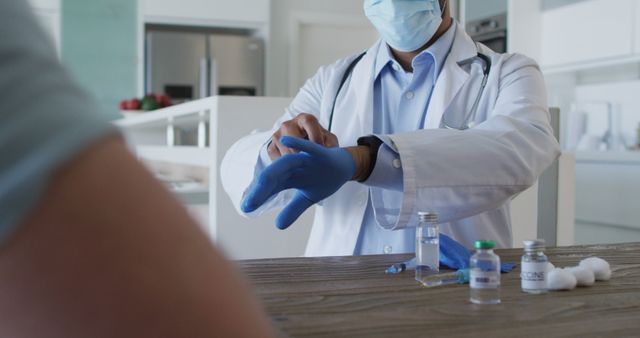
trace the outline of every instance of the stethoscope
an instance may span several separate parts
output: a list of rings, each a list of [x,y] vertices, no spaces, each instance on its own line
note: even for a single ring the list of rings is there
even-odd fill
[[[457,126],[454,126],[447,122],[447,114],[443,115],[442,125],[444,128],[454,130],[465,130],[471,128],[474,124],[472,121],[476,115],[481,98],[487,83],[488,78],[491,68],[491,59],[484,54],[478,52],[477,55],[466,60],[459,62],[459,66],[468,65],[479,59],[483,64],[483,77],[479,91],[472,107],[465,116],[461,124]],[[332,132],[332,124],[337,100],[344,85],[350,76],[357,63],[362,59],[366,52],[364,52],[356,57],[347,67],[339,85],[338,89],[334,98],[329,120],[328,131]]]

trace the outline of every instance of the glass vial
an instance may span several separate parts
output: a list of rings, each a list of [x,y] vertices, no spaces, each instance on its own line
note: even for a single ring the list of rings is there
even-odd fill
[[[496,304],[500,303],[500,258],[492,251],[496,244],[492,241],[475,241],[476,253],[470,257],[470,302],[477,304]]]
[[[439,232],[438,217],[437,213],[429,212],[419,212],[418,215],[419,223],[416,229],[416,243],[415,247],[416,253],[416,263],[415,276],[416,280],[422,282],[422,279],[439,272]]]
[[[535,240],[526,240],[523,242],[524,248],[524,254],[521,261],[521,283],[522,291],[527,293],[536,294],[547,293],[547,288],[546,283],[548,260],[547,256],[543,252],[545,248],[545,241],[542,239],[537,239]]]

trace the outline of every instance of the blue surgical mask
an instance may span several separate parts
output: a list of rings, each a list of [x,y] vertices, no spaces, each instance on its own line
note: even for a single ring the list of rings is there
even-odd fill
[[[385,42],[394,49],[403,52],[409,52],[417,50],[423,46],[434,36],[442,21],[442,12],[438,0],[364,0],[364,7],[365,14],[378,31]]]

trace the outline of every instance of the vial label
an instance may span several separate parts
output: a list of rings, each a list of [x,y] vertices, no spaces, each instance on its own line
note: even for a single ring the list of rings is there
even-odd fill
[[[521,262],[521,284],[523,289],[536,290],[546,289],[546,274],[547,262]]]
[[[498,272],[494,271],[470,270],[470,287],[476,289],[489,289],[498,288],[500,284],[500,277]]]

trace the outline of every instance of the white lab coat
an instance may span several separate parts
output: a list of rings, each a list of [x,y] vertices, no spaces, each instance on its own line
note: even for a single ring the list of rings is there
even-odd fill
[[[498,54],[481,45],[477,47],[461,26],[457,28],[453,45],[435,85],[424,126],[413,132],[390,135],[400,157],[403,173],[404,192],[390,191],[350,181],[333,195],[320,203],[317,207],[313,226],[306,251],[306,256],[353,255],[368,199],[371,198],[376,219],[381,226],[393,230],[417,225],[417,211],[439,212],[442,231],[470,248],[477,239],[492,239],[501,247],[512,246],[509,203],[514,196],[531,186],[559,154],[559,146],[553,135],[549,120],[544,82],[541,72],[533,60],[517,54]],[[319,70],[302,88],[282,118],[268,131],[255,133],[240,140],[231,147],[222,162],[221,173],[224,187],[238,210],[242,199],[254,177],[262,169],[256,165],[260,150],[280,124],[302,112],[311,113],[326,127],[338,86],[347,66],[356,56],[351,56]],[[375,58],[382,42],[378,41],[355,67],[349,81],[345,83],[336,105],[332,132],[336,134],[342,147],[354,145],[359,137],[372,134],[373,79]],[[479,51],[492,60],[492,68],[475,117],[476,126],[465,131],[440,128],[443,114],[467,114],[476,98],[483,75],[480,60],[463,66],[460,62],[476,56]],[[259,215],[267,210],[284,206],[292,196],[292,191],[284,191],[249,216]],[[299,103],[309,101],[315,104],[303,106]]]

